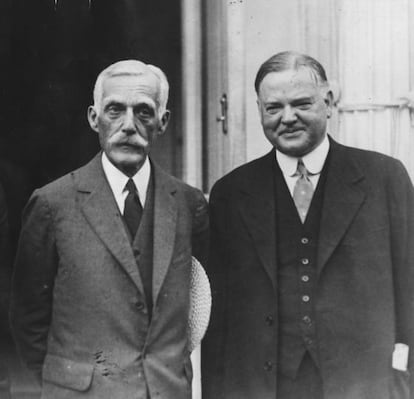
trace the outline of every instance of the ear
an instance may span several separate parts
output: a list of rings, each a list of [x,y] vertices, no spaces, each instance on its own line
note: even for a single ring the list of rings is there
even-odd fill
[[[98,120],[98,114],[94,106],[89,106],[88,108],[87,115],[88,121],[90,125],[90,126],[94,131],[98,133],[98,123],[97,118]]]
[[[262,112],[261,102],[259,98],[259,96],[257,96],[256,100],[257,108],[260,120],[262,120],[262,114],[261,110]]]
[[[330,118],[332,114],[333,102],[333,94],[331,90],[327,90],[325,94],[325,96],[324,101],[327,107],[327,117]]]
[[[260,104],[258,96],[256,99],[256,103],[259,111],[260,111]]]
[[[159,130],[158,134],[160,135],[164,134],[167,128],[170,118],[171,113],[170,110],[166,110],[162,116],[160,122]]]

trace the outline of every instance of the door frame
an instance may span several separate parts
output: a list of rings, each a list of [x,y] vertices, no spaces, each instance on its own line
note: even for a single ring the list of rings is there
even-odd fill
[[[183,79],[182,83],[183,103],[182,112],[184,148],[183,153],[183,179],[189,183],[201,188],[207,193],[215,181],[230,170],[246,161],[245,74],[245,7],[244,2],[231,0],[182,0],[182,43],[183,47],[182,70]],[[227,97],[227,114],[226,118],[227,132],[223,132],[221,99],[224,93]]]

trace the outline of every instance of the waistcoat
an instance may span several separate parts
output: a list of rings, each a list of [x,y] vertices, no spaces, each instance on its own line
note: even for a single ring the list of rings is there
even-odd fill
[[[314,303],[317,277],[316,269],[317,247],[320,220],[323,198],[323,189],[326,172],[326,161],[317,186],[304,225],[301,222],[291,195],[279,166],[275,163],[276,234],[278,310],[278,372],[294,379],[304,356],[307,350],[318,367],[319,362]]]
[[[151,321],[153,303],[152,298],[153,252],[154,213],[154,189],[153,178],[151,177],[149,184],[141,221],[137,232],[132,244],[134,256],[136,261],[143,284],[146,301],[146,306],[148,314],[148,320]]]

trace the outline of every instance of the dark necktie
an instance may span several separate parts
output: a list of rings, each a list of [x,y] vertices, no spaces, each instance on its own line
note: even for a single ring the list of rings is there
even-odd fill
[[[293,192],[293,199],[295,204],[302,223],[305,221],[310,204],[313,196],[314,188],[312,183],[308,177],[313,174],[308,172],[301,158],[298,158],[297,170],[294,176],[298,176]]]
[[[143,210],[140,202],[136,187],[132,179],[129,179],[125,187],[128,192],[128,194],[125,200],[124,213],[124,219],[127,226],[130,232],[132,237],[135,237],[137,231],[141,220]]]

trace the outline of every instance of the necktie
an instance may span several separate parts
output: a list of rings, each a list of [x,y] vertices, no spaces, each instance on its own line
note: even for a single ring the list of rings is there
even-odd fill
[[[309,178],[310,174],[307,170],[301,158],[298,158],[297,170],[294,176],[298,176],[293,192],[293,199],[295,204],[302,223],[305,221],[307,214],[312,198],[314,190],[313,185]]]
[[[124,219],[127,226],[130,232],[132,237],[135,237],[142,215],[143,210],[139,199],[135,184],[132,179],[129,179],[125,187],[128,192],[128,194],[125,200],[124,213]]]

